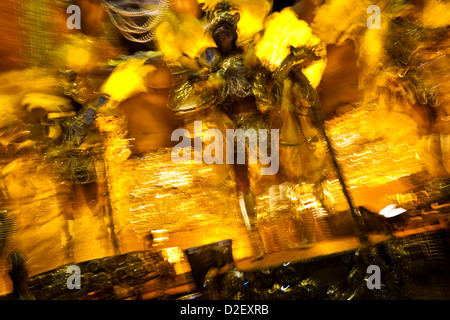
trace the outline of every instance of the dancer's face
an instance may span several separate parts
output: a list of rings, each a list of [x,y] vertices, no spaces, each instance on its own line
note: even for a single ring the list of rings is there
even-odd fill
[[[232,25],[228,23],[224,23],[214,31],[213,36],[215,42],[219,49],[224,53],[228,53],[233,49],[235,38],[235,30],[233,26]]]

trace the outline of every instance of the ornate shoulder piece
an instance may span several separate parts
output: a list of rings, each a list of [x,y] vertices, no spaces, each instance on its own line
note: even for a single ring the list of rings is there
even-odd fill
[[[218,64],[222,57],[218,49],[214,47],[209,47],[203,51],[198,59],[198,63],[201,65],[199,66],[210,69],[214,69]]]

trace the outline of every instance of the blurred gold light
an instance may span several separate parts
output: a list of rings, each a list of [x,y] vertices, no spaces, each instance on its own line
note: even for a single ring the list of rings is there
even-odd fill
[[[297,48],[305,45],[312,46],[318,45],[320,41],[317,36],[313,35],[312,30],[306,22],[297,18],[295,14],[289,7],[279,12],[272,13],[265,23],[265,32],[260,42],[258,42],[256,49],[256,54],[263,64],[272,71],[281,65],[282,61],[286,58],[290,51],[291,46]],[[287,35],[282,37],[281,35]]]

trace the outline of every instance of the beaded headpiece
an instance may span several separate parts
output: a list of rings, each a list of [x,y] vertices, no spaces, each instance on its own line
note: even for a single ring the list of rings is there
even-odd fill
[[[228,23],[232,25],[235,29],[240,18],[240,14],[238,12],[232,13],[233,9],[230,5],[230,4],[224,1],[219,3],[218,3],[214,11],[213,12],[213,17],[208,27],[208,31],[213,31],[222,24],[224,23]]]

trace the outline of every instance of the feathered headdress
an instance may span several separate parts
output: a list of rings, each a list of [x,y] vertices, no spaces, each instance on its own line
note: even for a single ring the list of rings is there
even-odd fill
[[[213,12],[207,12],[211,20],[210,24],[208,26],[208,30],[213,31],[219,26],[223,23],[228,23],[237,28],[238,21],[240,20],[240,15],[238,11],[233,13],[234,9],[230,5],[228,2],[223,1],[218,4]]]
[[[238,38],[238,42],[245,42],[253,37],[257,33],[263,30],[265,20],[272,9],[273,0],[229,0],[225,1],[221,0],[198,0],[198,3],[202,6],[202,10],[206,12],[208,18],[210,19],[209,30],[213,30],[221,22],[225,21],[229,22],[237,27]]]

